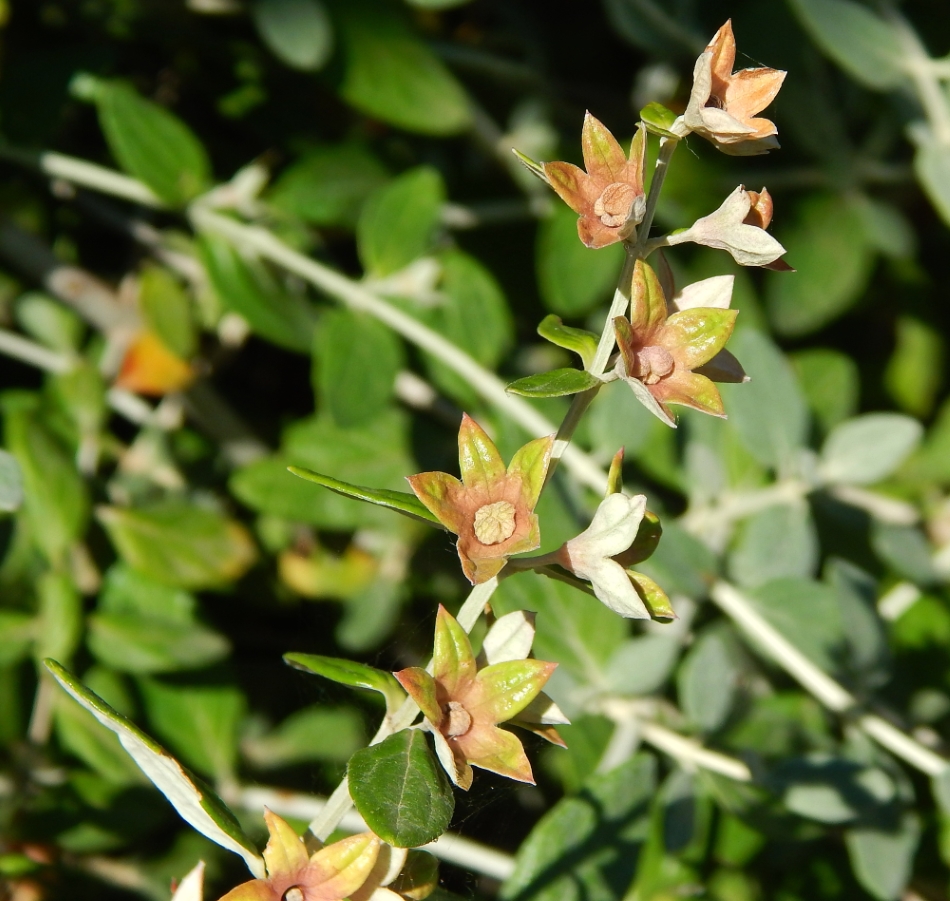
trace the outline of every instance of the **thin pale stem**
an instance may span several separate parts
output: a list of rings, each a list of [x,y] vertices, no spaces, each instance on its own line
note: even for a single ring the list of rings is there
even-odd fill
[[[65,355],[48,349],[13,332],[5,330],[0,330],[0,354],[13,358],[48,372],[63,373],[69,370],[72,364],[69,358]]]
[[[294,250],[265,229],[246,225],[214,211],[199,206],[192,209],[191,218],[197,229],[219,234],[235,244],[294,273],[351,308],[368,313],[420,348],[427,351],[461,376],[484,398],[532,434],[540,436],[557,431],[553,423],[520,398],[507,394],[504,382],[447,339],[340,273]],[[571,447],[564,455],[564,462],[581,482],[597,490],[602,490],[606,483],[606,473],[586,454]]]
[[[712,588],[711,597],[716,604],[781,667],[828,709],[839,714],[853,714],[856,724],[883,747],[912,766],[932,777],[942,775],[948,770],[950,763],[877,715],[860,713],[857,699],[837,682],[821,670],[760,615],[744,595],[734,587],[724,582],[719,582]]]

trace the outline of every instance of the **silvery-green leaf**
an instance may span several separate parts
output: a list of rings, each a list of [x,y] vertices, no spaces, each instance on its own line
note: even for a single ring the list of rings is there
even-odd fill
[[[263,861],[251,842],[243,833],[233,814],[211,790],[202,784],[162,748],[134,725],[79,682],[71,673],[55,661],[47,659],[44,664],[60,685],[101,723],[117,735],[121,744],[143,771],[188,823],[199,832],[216,843],[242,857],[255,877],[263,878],[265,874]]]
[[[873,484],[892,474],[917,446],[923,435],[923,428],[916,420],[899,414],[887,413],[874,413],[853,418],[837,426],[829,435],[822,449],[818,472],[826,482],[833,484]]]

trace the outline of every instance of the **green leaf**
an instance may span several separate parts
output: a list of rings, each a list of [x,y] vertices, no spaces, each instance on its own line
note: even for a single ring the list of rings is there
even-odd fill
[[[157,266],[147,266],[141,274],[139,284],[139,306],[148,327],[172,353],[184,359],[192,358],[197,349],[197,336],[191,314],[190,301],[183,287],[167,270]]]
[[[200,242],[201,257],[213,288],[224,307],[242,316],[254,332],[269,341],[287,349],[309,354],[311,350],[316,319],[312,306],[301,297],[291,295],[282,290],[262,264],[249,262],[224,239],[213,235],[203,235]]]
[[[5,417],[6,446],[16,459],[22,473],[24,496],[23,509],[35,540],[47,558],[54,566],[63,562],[70,547],[84,534],[88,520],[89,504],[87,489],[70,456],[49,430],[39,421],[39,417],[26,409],[8,411]]]
[[[66,660],[70,660],[80,644],[83,630],[83,605],[81,596],[70,578],[63,573],[47,572],[37,581],[38,609],[35,655],[39,659],[54,655]]]
[[[651,133],[663,136],[674,136],[670,130],[677,117],[676,113],[657,102],[651,102],[640,110],[640,119]]]
[[[529,610],[538,613],[534,649],[539,659],[555,660],[575,677],[592,684],[602,684],[607,663],[626,637],[627,627],[623,620],[594,599],[563,583],[538,578],[530,574],[511,577],[502,581],[492,600],[492,608],[498,616],[518,610]]]
[[[914,159],[914,169],[918,180],[944,223],[950,223],[950,149],[943,143],[927,128],[921,128],[911,134],[918,146]]]
[[[833,557],[825,566],[824,579],[835,591],[838,598],[840,613],[849,650],[848,659],[850,674],[863,684],[874,687],[885,683],[889,678],[890,653],[888,635],[877,609],[878,584],[875,579],[850,562]]]
[[[723,726],[735,702],[736,691],[742,674],[737,664],[735,650],[724,633],[718,630],[707,630],[690,648],[677,674],[677,691],[680,705],[690,722],[704,732],[714,732]]]
[[[331,21],[325,7],[317,0],[255,0],[250,9],[252,18],[264,44],[283,62],[290,67],[306,71],[315,71],[323,67],[331,55],[333,47],[333,33]]]
[[[762,464],[783,471],[796,468],[800,449],[805,446],[808,428],[808,415],[806,405],[791,368],[781,351],[764,335],[747,328],[734,335],[729,348],[741,361],[751,380],[748,384],[720,386],[730,418],[747,450]]]
[[[384,696],[389,713],[395,711],[405,698],[405,694],[391,673],[387,672],[350,660],[303,653],[286,653],[283,660],[294,668],[321,676],[339,684],[378,692]]]
[[[172,206],[181,206],[209,187],[212,179],[210,162],[204,147],[189,127],[170,111],[142,97],[125,83],[95,79],[91,85],[87,84],[79,90],[90,90],[97,108],[100,125],[113,156],[124,170],[150,187],[160,199]]]
[[[240,744],[243,756],[259,769],[270,769],[323,761],[345,764],[353,753],[367,744],[360,712],[350,708],[330,708],[320,704],[295,711],[275,728],[266,734],[245,736]]]
[[[625,386],[620,384],[612,384],[599,391],[592,404],[586,419],[594,451],[602,458],[611,458],[621,447],[625,448],[627,459],[638,457],[650,441],[651,431],[668,429],[643,406]]]
[[[14,665],[29,655],[32,644],[37,632],[37,620],[30,614],[4,610],[0,610],[0,667],[4,668]]]
[[[362,112],[407,130],[437,136],[456,134],[470,126],[471,116],[468,98],[463,88],[413,31],[398,6],[385,0],[337,0],[331,7],[339,28],[343,52],[343,74],[339,89],[342,98]]]
[[[874,521],[871,530],[871,544],[876,554],[896,572],[921,585],[932,585],[940,579],[933,566],[931,546],[923,532],[917,527],[912,527],[888,524]]]
[[[542,221],[538,234],[536,249],[536,266],[539,289],[545,306],[554,313],[565,316],[579,316],[585,314],[610,297],[623,262],[623,251],[620,243],[595,250],[582,245],[577,230],[578,215],[565,205],[557,203],[551,215]]]
[[[883,90],[899,86],[906,76],[906,53],[902,45],[897,28],[864,6],[849,0],[789,0],[791,7],[814,42],[832,59],[857,81],[873,89]]]
[[[287,470],[297,476],[325,487],[345,497],[378,505],[439,527],[444,528],[434,515],[422,504],[414,494],[383,489],[373,489],[354,485],[298,467],[290,466]]]
[[[846,643],[840,611],[835,591],[827,586],[810,580],[789,578],[771,581],[748,594],[748,599],[759,613],[789,641],[822,670],[831,673],[837,671]],[[753,637],[750,644],[757,647]],[[765,653],[766,660],[771,658]]]
[[[639,856],[649,830],[649,809],[656,786],[656,759],[646,754],[638,754],[614,769],[591,777],[577,797],[564,798],[543,816],[517,853],[514,872],[502,886],[500,897],[506,901],[562,901],[579,898],[606,899],[622,897],[636,873]]]
[[[813,348],[791,354],[791,362],[797,374],[809,407],[825,434],[841,422],[857,413],[860,387],[860,377],[857,365],[852,358],[836,350],[825,348]]]
[[[541,398],[556,397],[575,394],[588,390],[602,384],[601,380],[587,371],[570,368],[563,368],[526,377],[511,383],[505,389],[509,393],[527,397]]]
[[[214,677],[198,678],[169,680],[144,678],[137,680],[150,726],[189,765],[219,781],[233,781],[235,777],[238,727],[246,706],[243,694],[237,686]]]
[[[898,825],[892,830],[865,828],[853,828],[845,832],[845,841],[855,876],[864,888],[880,901],[893,901],[901,896],[912,876],[914,856],[920,839],[921,825],[916,813],[908,811],[903,814]]]
[[[22,506],[24,496],[23,475],[19,465],[13,455],[6,450],[0,449],[0,512],[14,512]]]
[[[767,305],[771,322],[780,334],[797,337],[817,331],[849,310],[860,298],[872,273],[875,254],[869,243],[861,212],[842,195],[815,195],[803,203],[793,226],[781,232],[780,238],[787,250],[787,258],[797,271],[767,281]]]
[[[351,757],[347,771],[350,792],[357,809],[368,825],[381,839],[396,847],[416,847],[434,841],[447,829],[454,811],[454,798],[448,778],[430,750],[425,736],[421,731],[413,729],[397,732],[378,744],[362,749]]]
[[[54,704],[54,720],[57,739],[67,751],[79,759],[95,772],[111,782],[121,784],[145,783],[145,779],[141,771],[120,743],[116,734],[103,728],[89,710],[77,704],[64,693],[57,693]],[[88,671],[86,678],[96,675],[94,671]]]
[[[923,436],[923,427],[915,420],[903,415],[891,413],[876,413],[863,415],[849,420],[836,427],[829,435],[822,448],[819,464],[819,475],[829,484],[873,484],[891,475],[916,448]]]
[[[885,370],[884,381],[889,394],[894,398],[902,409],[914,415],[924,417],[931,412],[944,375],[945,343],[941,333],[930,324],[911,316],[903,315],[898,317],[896,324],[896,346]]]
[[[537,331],[539,335],[557,346],[570,350],[578,354],[581,358],[585,368],[589,367],[595,355],[599,339],[593,332],[564,325],[560,317],[553,314],[548,314],[539,325]]]
[[[65,353],[75,352],[80,346],[86,331],[85,324],[75,311],[44,293],[37,291],[28,291],[17,298],[14,313],[17,322],[24,332],[51,349]]]
[[[103,725],[114,732],[122,745],[146,775],[167,798],[186,822],[207,838],[242,857],[253,874],[259,879],[265,876],[263,861],[250,841],[243,833],[234,815],[214,793],[195,778],[160,746],[76,679],[72,674],[54,660],[46,660],[45,665],[66,692],[91,713]]]
[[[343,143],[320,147],[308,152],[304,156],[281,173],[268,193],[268,199],[276,207],[315,225],[322,226],[330,225],[355,226],[362,206],[367,197],[386,183],[390,176],[386,169],[364,145],[357,143]]]
[[[391,330],[369,315],[345,310],[333,310],[324,315],[316,336],[313,373],[314,389],[338,424],[345,427],[357,425],[375,418],[391,399],[396,375],[404,364],[404,352],[402,342]]]
[[[850,760],[817,753],[806,756],[785,758],[769,775],[768,781],[773,789],[782,796],[786,807],[801,816],[830,824],[845,823],[873,813],[894,800],[896,793],[895,783],[885,771],[876,767],[867,767]]]
[[[119,555],[128,565],[150,578],[170,586],[193,589],[222,587],[240,577],[256,558],[256,550],[248,533],[240,524],[217,513],[179,500],[171,500],[140,509],[101,507],[97,509],[97,517],[105,528]]]
[[[357,241],[360,258],[368,274],[375,277],[387,276],[402,269],[430,250],[445,198],[445,189],[441,176],[433,167],[421,166],[404,173],[373,193],[364,205],[357,223]]]
[[[739,537],[729,557],[729,571],[732,578],[743,587],[756,587],[776,578],[789,577],[809,578],[815,574],[820,550],[817,534],[807,502],[773,505],[751,516],[742,523]],[[779,546],[782,553],[775,553]]]
[[[194,623],[171,622],[160,617],[129,613],[96,612],[87,618],[89,649],[99,661],[119,671],[137,674],[153,674],[200,668],[226,658],[231,645],[225,637],[207,627]]]
[[[681,646],[680,636],[671,631],[661,633],[642,635],[626,640],[611,657],[606,668],[606,679],[603,684],[615,693],[623,695],[649,695],[659,690],[667,681],[674,669],[680,654]]]

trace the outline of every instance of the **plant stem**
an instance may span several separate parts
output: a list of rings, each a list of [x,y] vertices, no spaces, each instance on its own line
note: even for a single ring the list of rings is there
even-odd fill
[[[709,593],[713,601],[780,666],[828,709],[839,714],[853,714],[855,723],[868,735],[889,751],[920,771],[932,777],[940,776],[947,772],[950,762],[925,747],[877,715],[861,713],[857,699],[804,655],[759,614],[745,596],[733,586],[724,582],[717,582]]]
[[[198,205],[191,209],[191,219],[196,228],[221,235],[237,246],[279,265],[353,309],[368,313],[420,348],[427,351],[461,376],[483,397],[536,437],[557,431],[553,423],[520,398],[507,394],[504,382],[451,342],[420,322],[340,273],[294,250],[268,231],[259,227],[245,225],[231,218]],[[591,457],[575,448],[571,448],[564,454],[564,462],[582,483],[601,491],[606,484],[606,474]]]

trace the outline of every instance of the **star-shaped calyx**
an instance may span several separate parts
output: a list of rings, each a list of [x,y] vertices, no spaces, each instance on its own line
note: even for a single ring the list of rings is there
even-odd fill
[[[382,843],[378,837],[369,832],[348,837],[309,854],[303,842],[287,822],[267,809],[264,815],[270,837],[263,853],[267,874],[265,879],[255,879],[238,886],[222,897],[219,901],[339,901],[354,896],[370,877],[376,867]]]
[[[539,164],[545,179],[566,204],[580,216],[578,230],[581,241],[588,247],[599,248],[636,237],[636,226],[642,221],[645,210],[643,171],[646,142],[643,128],[638,130],[631,143],[629,159],[610,131],[588,112],[582,130],[582,151],[586,171],[566,162],[552,162]]]
[[[718,31],[695,64],[693,86],[683,120],[689,129],[707,139],[723,152],[730,155],[756,155],[778,148],[777,129],[773,121],[756,115],[770,104],[779,91],[786,72],[764,67],[751,68],[733,72],[736,55],[736,44],[730,19]]]
[[[716,416],[725,417],[721,396],[711,380],[718,377],[712,371],[708,376],[696,371],[719,355],[733,330],[737,311],[727,309],[731,293],[731,283],[716,279],[714,291],[705,291],[702,281],[691,287],[698,296],[704,297],[709,306],[691,307],[688,301],[688,289],[684,290],[684,308],[674,311],[670,310],[663,290],[653,269],[641,260],[636,262],[632,283],[630,320],[618,316],[614,321],[621,358],[618,364],[618,373],[648,409],[669,425],[676,425],[668,404],[680,404]]]
[[[422,668],[412,667],[395,673],[395,677],[419,706],[433,735],[439,759],[454,783],[467,791],[473,782],[472,765],[523,782],[534,784],[532,772],[520,740],[512,733],[500,728],[498,724],[516,720],[538,697],[557,664],[529,659],[505,659],[480,667],[467,635],[452,615],[440,606],[437,617],[431,674]],[[547,722],[565,722],[559,711],[551,718],[551,702],[546,698]],[[528,722],[539,722],[536,716],[527,718]],[[505,652],[495,650],[502,658]]]
[[[539,522],[534,510],[544,483],[554,439],[554,435],[532,441],[518,450],[506,468],[497,448],[488,436],[466,413],[462,421],[458,437],[461,480],[443,472],[427,472],[407,477],[410,487],[422,503],[450,531],[458,536],[457,547],[464,574],[474,584],[484,582],[498,574],[511,555],[534,550],[540,545]]]

